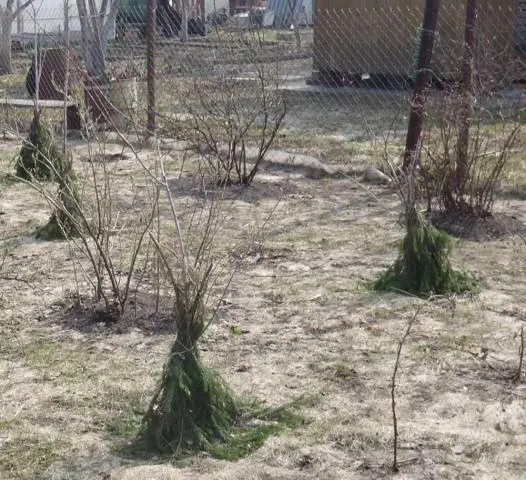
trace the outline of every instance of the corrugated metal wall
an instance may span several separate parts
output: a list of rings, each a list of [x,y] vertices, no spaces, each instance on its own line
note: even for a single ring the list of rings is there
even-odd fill
[[[267,9],[275,12],[274,26],[289,28],[292,22],[292,16],[291,7],[293,0],[267,0]],[[296,0],[294,20],[296,25],[311,25],[313,22],[313,0]]]
[[[418,32],[423,18],[424,0],[315,0],[314,69],[353,73],[385,74],[405,76],[413,70],[415,47],[418,41]],[[503,64],[510,59],[504,54],[515,53],[516,40],[518,0],[480,0],[478,26],[481,39],[485,40],[489,52],[497,52]],[[439,24],[439,39],[434,57],[434,69],[445,77],[451,72],[457,71],[463,48],[464,25],[466,0],[442,1]]]

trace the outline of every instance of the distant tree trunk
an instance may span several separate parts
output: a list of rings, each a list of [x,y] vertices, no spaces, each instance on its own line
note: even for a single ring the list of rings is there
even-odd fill
[[[94,0],[76,0],[81,28],[81,32],[83,57],[89,75],[95,80],[101,83],[107,82],[106,67],[106,53],[109,34],[116,18],[120,0],[103,0],[98,11]]]
[[[293,29],[297,26],[295,24],[296,16],[296,11],[297,1],[299,0],[289,0],[288,2],[290,13],[290,28]]]
[[[417,72],[413,91],[404,158],[403,161],[403,170],[406,171],[416,158],[418,146],[422,130],[425,107],[429,85],[430,68],[440,5],[440,0],[426,0],[420,46],[417,67]]]
[[[6,9],[2,13],[0,20],[0,75],[10,74],[12,70],[11,63],[11,44],[12,24],[13,20],[12,16],[12,12]]]
[[[459,111],[459,128],[457,144],[457,162],[455,176],[456,188],[465,185],[467,173],[468,175],[470,120],[473,109],[473,87],[474,53],[476,37],[477,0],[467,0],[465,27],[465,40],[463,56],[461,77],[462,81],[461,86],[461,97]]]
[[[188,41],[188,31],[189,9],[189,0],[181,0],[181,24],[180,37],[182,41]]]
[[[291,22],[290,29],[294,31],[296,43],[296,48],[299,50],[301,47],[301,38],[300,33],[298,29],[298,25],[296,23],[297,15],[297,11],[298,0],[289,0],[289,5],[291,16]]]
[[[27,0],[14,10],[14,0],[7,0],[6,7],[0,7],[0,75],[10,74],[12,72],[11,59],[11,41],[13,21],[20,16],[23,10],[27,8],[34,0]]]

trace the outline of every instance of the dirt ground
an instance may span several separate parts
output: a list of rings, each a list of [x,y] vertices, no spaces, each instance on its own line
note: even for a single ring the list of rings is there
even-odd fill
[[[379,134],[393,128],[393,112],[375,108],[382,95],[361,91],[365,110],[351,110],[351,99],[342,109],[341,97],[312,94],[301,106],[294,102],[275,147],[315,156],[331,167],[344,167],[352,174],[312,178],[302,169],[280,169],[268,163],[249,189],[231,188],[218,200],[223,219],[215,244],[223,272],[213,293],[219,297],[229,272],[236,271],[218,311],[218,319],[207,331],[202,344],[204,362],[221,373],[237,395],[276,405],[306,396],[308,400],[300,409],[306,425],[271,436],[259,450],[236,462],[217,460],[203,453],[170,463],[159,459],[146,461],[124,455],[121,447],[133,439],[162,370],[173,335],[165,316],[150,315],[147,296],[136,295],[137,317],[118,325],[89,321],[82,309],[73,308],[77,282],[85,295],[90,291],[75,259],[79,254],[64,241],[44,242],[33,239],[34,230],[46,222],[52,208],[32,189],[8,178],[19,141],[0,143],[0,226],[2,247],[6,254],[0,270],[0,479],[222,479],[237,480],[350,479],[522,479],[526,470],[526,372],[518,384],[510,380],[519,365],[520,329],[525,326],[526,246],[520,235],[479,242],[458,240],[453,253],[454,266],[472,272],[481,282],[481,294],[424,301],[400,295],[371,293],[366,286],[396,259],[398,241],[402,238],[399,201],[392,188],[358,181],[360,170],[378,155],[362,123],[366,116]],[[132,154],[112,137],[104,147],[116,192],[115,259],[125,276],[132,229],[147,195],[148,178]],[[204,193],[190,161],[182,163],[177,141],[164,148],[171,187],[186,226],[196,205],[205,209],[213,192]],[[391,473],[393,434],[390,386],[398,343],[418,306],[422,308],[402,351],[396,391],[400,473]],[[524,162],[522,158],[514,163],[511,188],[496,203],[496,209],[526,224],[524,189]],[[85,143],[73,139],[69,146],[78,172],[90,170]],[[168,205],[162,196],[161,223],[172,233]],[[151,148],[142,148],[137,155],[147,164],[157,155]]]
[[[389,478],[393,439],[390,384],[398,340],[418,305],[424,305],[402,353],[396,396],[398,420],[400,472],[397,479],[523,478],[526,467],[526,386],[508,380],[518,366],[519,330],[526,320],[523,299],[526,286],[524,242],[517,237],[479,243],[459,241],[454,252],[455,265],[474,273],[482,283],[481,295],[423,302],[399,295],[370,293],[364,286],[392,262],[403,230],[397,224],[399,209],[396,195],[388,188],[360,184],[353,178],[310,179],[298,174],[267,168],[250,188],[224,198],[225,219],[217,239],[221,251],[238,269],[220,309],[218,321],[209,328],[203,343],[203,361],[219,370],[238,395],[255,397],[271,406],[307,395],[312,399],[301,411],[307,421],[304,426],[269,438],[259,450],[237,462],[220,461],[201,454],[170,464],[132,460],[119,453],[119,446],[132,439],[165,361],[172,335],[153,321],[119,328],[96,324],[84,329],[75,323],[76,310],[70,311],[75,281],[71,253],[65,242],[35,242],[30,233],[50,215],[49,207],[28,187],[4,179],[0,193],[0,221],[8,254],[3,266],[1,287],[0,386],[3,407],[0,414],[0,478],[83,479],[360,479]],[[497,207],[526,221],[525,201],[507,199]],[[119,159],[114,170],[127,179],[139,168],[131,159]],[[192,196],[192,190],[174,173],[174,190],[182,203]],[[14,144],[4,144],[2,171],[8,171]],[[82,162],[84,147],[72,144],[77,162]],[[122,151],[120,146],[109,144],[106,151]],[[124,190],[121,207],[124,213],[127,194]]]

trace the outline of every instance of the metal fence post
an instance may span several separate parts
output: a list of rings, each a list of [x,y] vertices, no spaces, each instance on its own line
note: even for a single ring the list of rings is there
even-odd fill
[[[417,72],[413,93],[403,163],[403,169],[407,170],[414,160],[416,155],[422,129],[424,112],[430,76],[429,74],[438,19],[440,4],[440,0],[426,0],[421,40],[418,59]]]
[[[148,0],[147,9],[147,126],[148,134],[151,135],[155,134],[156,125],[155,118],[155,27],[156,5],[156,0]]]

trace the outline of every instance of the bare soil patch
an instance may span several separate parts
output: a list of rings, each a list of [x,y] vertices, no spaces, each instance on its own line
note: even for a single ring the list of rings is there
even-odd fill
[[[479,242],[504,238],[515,235],[523,235],[526,231],[526,226],[521,219],[515,216],[502,213],[495,213],[485,217],[481,217],[476,215],[462,212],[436,212],[430,215],[431,222],[438,228],[445,231],[451,235],[456,237]]]
[[[46,315],[43,319],[50,325],[55,325],[65,329],[85,333],[94,332],[112,334],[122,334],[132,329],[139,330],[146,335],[174,333],[174,324],[170,306],[173,301],[167,298],[158,300],[157,295],[140,292],[132,292],[124,313],[108,312],[102,302],[95,302],[89,297],[81,298],[62,299],[50,307],[54,315]]]

